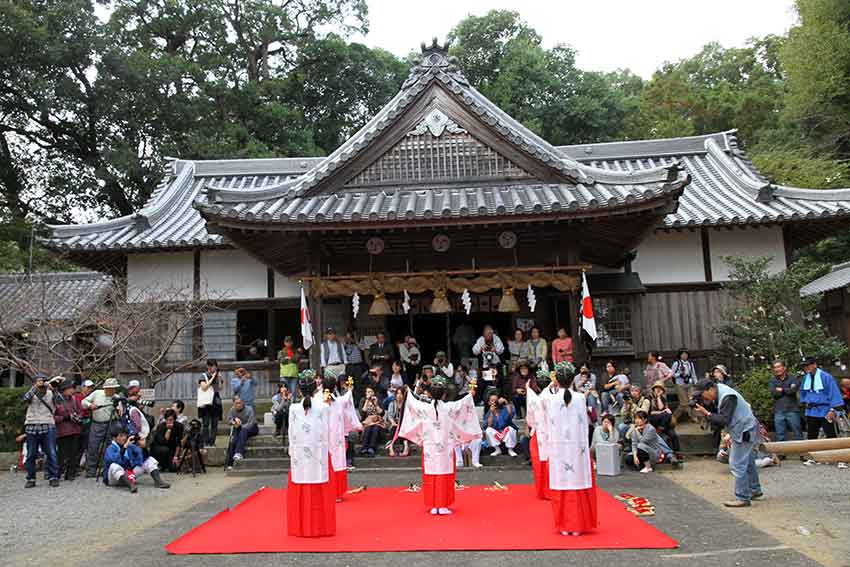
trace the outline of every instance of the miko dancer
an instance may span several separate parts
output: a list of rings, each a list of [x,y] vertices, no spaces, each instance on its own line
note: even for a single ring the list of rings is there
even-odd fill
[[[429,389],[432,402],[425,402],[415,398],[412,392],[408,391],[403,419],[399,429],[398,435],[423,448],[423,493],[426,506],[432,515],[447,515],[452,513],[449,507],[453,504],[455,495],[455,469],[454,448],[481,437],[482,433],[473,401],[475,383],[470,384],[469,393],[458,401],[450,402],[443,402],[446,391],[446,381],[444,377],[438,376],[432,379]]]
[[[553,386],[546,388],[541,395],[544,400],[549,421],[547,448],[549,460],[549,491],[556,528],[562,535],[578,536],[597,527],[597,499],[594,473],[588,447],[589,428],[586,399],[582,393],[571,391],[569,387],[573,380],[573,369],[571,364],[561,362],[556,367],[556,379],[559,387],[556,392]]]
[[[333,479],[336,493],[336,502],[342,502],[344,496],[348,490],[346,452],[346,442],[348,434],[352,431],[362,431],[362,425],[359,420],[352,399],[352,392],[349,383],[344,394],[340,395],[336,371],[329,367],[325,369],[323,384],[324,388],[323,396],[320,401],[325,400],[328,405],[329,417],[329,446]]]
[[[548,371],[539,369],[536,375],[536,388],[530,379],[527,384],[526,413],[527,423],[531,431],[531,437],[529,445],[536,491],[538,498],[545,500],[549,499],[549,479],[548,442],[549,419],[547,413],[548,405],[540,392],[551,386],[552,380]]]
[[[291,406],[289,416],[289,443],[290,469],[288,477],[287,504],[287,535],[301,537],[314,537],[335,535],[335,503],[336,494],[329,476],[329,420],[330,410],[326,404],[317,402],[313,396],[316,390],[315,372],[308,369],[300,373],[298,386],[303,399],[300,406]]]

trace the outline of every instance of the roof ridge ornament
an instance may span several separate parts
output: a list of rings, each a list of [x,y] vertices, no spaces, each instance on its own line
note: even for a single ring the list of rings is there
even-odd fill
[[[425,78],[443,73],[463,86],[469,86],[468,81],[458,65],[457,58],[448,54],[451,42],[447,40],[443,47],[439,45],[435,36],[430,47],[423,42],[421,46],[421,55],[414,57],[409,75],[401,87],[404,91]]]
[[[433,137],[439,137],[446,131],[453,134],[458,134],[467,133],[467,131],[461,127],[438,108],[434,108],[420,121],[414,129],[409,132],[409,135],[418,136],[423,135],[429,131]]]

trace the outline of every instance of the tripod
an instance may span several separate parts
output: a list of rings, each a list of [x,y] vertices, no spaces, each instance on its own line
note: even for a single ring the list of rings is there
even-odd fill
[[[195,477],[198,471],[206,473],[205,463],[201,454],[197,439],[193,439],[190,435],[182,446],[180,456],[178,460],[177,470],[178,474],[184,472],[184,466],[187,465],[187,458],[191,458],[191,464],[192,476]]]
[[[95,479],[100,478],[101,468],[103,462],[103,458],[108,441],[111,437],[112,425],[115,420],[116,408],[114,404],[111,410],[109,419],[103,437],[100,442],[97,452],[97,463],[95,469]],[[102,407],[96,409],[102,409]]]

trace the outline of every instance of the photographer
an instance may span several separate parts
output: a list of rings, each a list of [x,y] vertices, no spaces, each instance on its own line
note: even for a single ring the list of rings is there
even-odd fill
[[[508,455],[515,458],[518,454],[513,450],[517,443],[517,432],[513,425],[513,408],[504,397],[499,396],[495,391],[488,395],[488,408],[484,416],[485,430],[485,436],[492,450],[491,456],[498,456],[502,454],[501,445],[503,442],[507,448]]]
[[[289,409],[293,400],[292,395],[289,390],[287,384],[281,383],[278,387],[278,392],[272,396],[272,405],[271,410],[275,425],[274,436],[278,436],[285,435],[288,422]]]
[[[735,500],[724,502],[724,506],[736,508],[751,506],[751,501],[762,498],[763,494],[755,461],[756,457],[756,444],[758,440],[758,422],[753,413],[749,404],[738,392],[722,383],[716,383],[710,379],[702,379],[695,387],[690,405],[696,415],[703,416],[712,424],[726,429],[732,438],[729,456],[730,469],[735,479]],[[718,408],[716,413],[710,412],[702,404],[715,402]]]
[[[495,334],[492,326],[486,325],[483,330],[483,334],[472,347],[472,351],[475,356],[480,356],[481,360],[481,378],[490,386],[500,387],[499,372],[499,368],[501,365],[500,356],[505,350],[504,346],[500,338]]]
[[[358,395],[355,401],[359,404],[363,399],[366,388],[372,388],[376,395],[383,400],[387,391],[387,387],[389,383],[389,375],[385,376],[383,366],[380,362],[372,363],[371,368],[361,376],[360,382],[358,385]]]
[[[100,458],[100,448],[108,434],[107,428],[113,411],[113,404],[112,399],[120,385],[114,377],[105,380],[101,389],[95,390],[80,402],[82,407],[91,411],[92,419],[89,434],[86,458],[86,478],[95,478],[98,462]]]
[[[188,417],[183,412],[185,408],[185,403],[181,400],[177,399],[172,402],[170,408],[160,408],[160,417],[157,424],[162,423],[165,419],[165,413],[170,409],[175,413],[176,421],[185,427],[188,423]]]
[[[124,486],[132,493],[138,492],[136,485],[138,477],[146,473],[150,474],[157,488],[165,489],[170,488],[170,484],[162,480],[157,461],[152,457],[144,458],[141,448],[136,443],[136,437],[128,434],[127,430],[122,426],[114,425],[111,433],[112,441],[104,454],[103,481],[107,486]]]
[[[30,488],[36,486],[36,461],[39,449],[45,454],[45,474],[51,487],[59,486],[59,475],[57,461],[55,414],[55,405],[59,396],[54,393],[54,385],[63,379],[60,375],[47,381],[44,374],[36,374],[35,383],[32,387],[22,398],[27,405],[25,422],[26,444],[27,452],[25,465],[27,477],[25,487]]]
[[[177,416],[173,409],[167,409],[162,422],[158,424],[154,431],[150,448],[150,455],[159,463],[162,470],[171,471],[176,471],[177,459],[177,451],[183,438],[184,432],[184,425],[177,421]]]
[[[438,351],[435,356],[434,365],[436,375],[444,377],[449,382],[454,378],[454,367],[452,363],[448,361],[447,353],[443,351]]]
[[[254,382],[251,373],[243,367],[239,367],[234,372],[234,376],[231,380],[232,395],[234,398],[238,396],[246,406],[250,406],[252,410],[256,411],[254,400]]]
[[[231,466],[236,461],[242,460],[245,447],[249,438],[256,436],[259,432],[259,428],[256,422],[254,411],[251,407],[246,405],[238,396],[233,398],[233,405],[228,416],[228,420],[233,430],[232,437],[227,457],[226,466]]]
[[[79,467],[79,444],[82,427],[82,408],[80,400],[74,397],[75,386],[71,380],[66,380],[57,388],[61,394],[59,402],[56,406],[54,415],[58,448],[58,476],[64,476],[66,481],[72,481],[76,477]]]

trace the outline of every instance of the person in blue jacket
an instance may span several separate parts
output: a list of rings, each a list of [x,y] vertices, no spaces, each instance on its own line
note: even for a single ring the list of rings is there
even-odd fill
[[[844,402],[838,385],[834,377],[818,366],[818,362],[813,358],[807,358],[803,363],[804,376],[799,390],[800,394],[800,401],[805,407],[807,438],[811,440],[817,439],[822,428],[827,438],[837,438],[836,416],[844,411]]]
[[[111,431],[112,441],[104,452],[103,473],[103,481],[106,486],[122,486],[128,488],[131,493],[137,492],[136,478],[146,473],[151,475],[156,487],[165,489],[170,487],[169,483],[162,480],[156,459],[152,457],[145,458],[140,447],[135,444],[135,437],[128,435],[126,428],[118,426]]]

